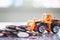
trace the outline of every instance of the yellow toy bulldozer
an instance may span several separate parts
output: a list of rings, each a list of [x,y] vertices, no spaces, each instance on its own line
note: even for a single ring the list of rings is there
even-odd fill
[[[38,31],[39,33],[43,33],[46,29],[49,33],[51,30],[54,34],[58,33],[60,25],[60,20],[54,18],[52,14],[50,13],[45,13],[44,15],[43,13],[42,20],[37,20],[35,17],[33,21],[28,21],[27,24],[28,28],[27,26],[28,30]]]

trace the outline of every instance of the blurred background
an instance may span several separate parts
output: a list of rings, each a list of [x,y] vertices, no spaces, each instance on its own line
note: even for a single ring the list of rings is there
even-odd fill
[[[30,18],[31,20],[35,17],[39,19],[41,18],[43,13],[52,13],[54,16],[55,17],[60,19],[60,7],[59,3],[60,5],[60,0],[48,0],[50,1],[46,0],[0,0],[0,22],[25,22],[29,20]]]

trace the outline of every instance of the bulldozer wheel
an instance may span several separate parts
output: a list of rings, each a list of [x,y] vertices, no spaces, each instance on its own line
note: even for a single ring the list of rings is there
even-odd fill
[[[40,33],[44,33],[45,29],[45,25],[39,25],[41,26],[37,26],[37,31]]]
[[[57,34],[59,31],[59,25],[55,25],[51,27],[51,31],[55,34]]]

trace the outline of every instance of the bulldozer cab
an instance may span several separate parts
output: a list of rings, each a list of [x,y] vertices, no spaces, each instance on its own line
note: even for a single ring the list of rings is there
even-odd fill
[[[44,15],[43,13],[42,20],[45,24],[46,23],[51,24],[53,19],[53,18],[52,14],[48,13],[45,13]]]
[[[44,13],[46,14],[43,14],[42,19],[43,22],[47,24],[46,30],[52,31],[51,30],[51,26],[53,19],[53,18],[52,14],[48,13]]]

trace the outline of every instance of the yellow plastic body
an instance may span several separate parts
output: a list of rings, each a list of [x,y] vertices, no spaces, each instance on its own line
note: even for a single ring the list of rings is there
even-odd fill
[[[49,30],[50,32],[51,28],[51,26],[50,28],[53,18],[52,14],[48,13],[46,13],[42,15],[42,20],[41,21],[48,24],[48,27],[47,25],[46,30]],[[27,22],[28,30],[33,30],[35,25],[35,23],[37,19],[35,17],[33,21],[29,21]]]

